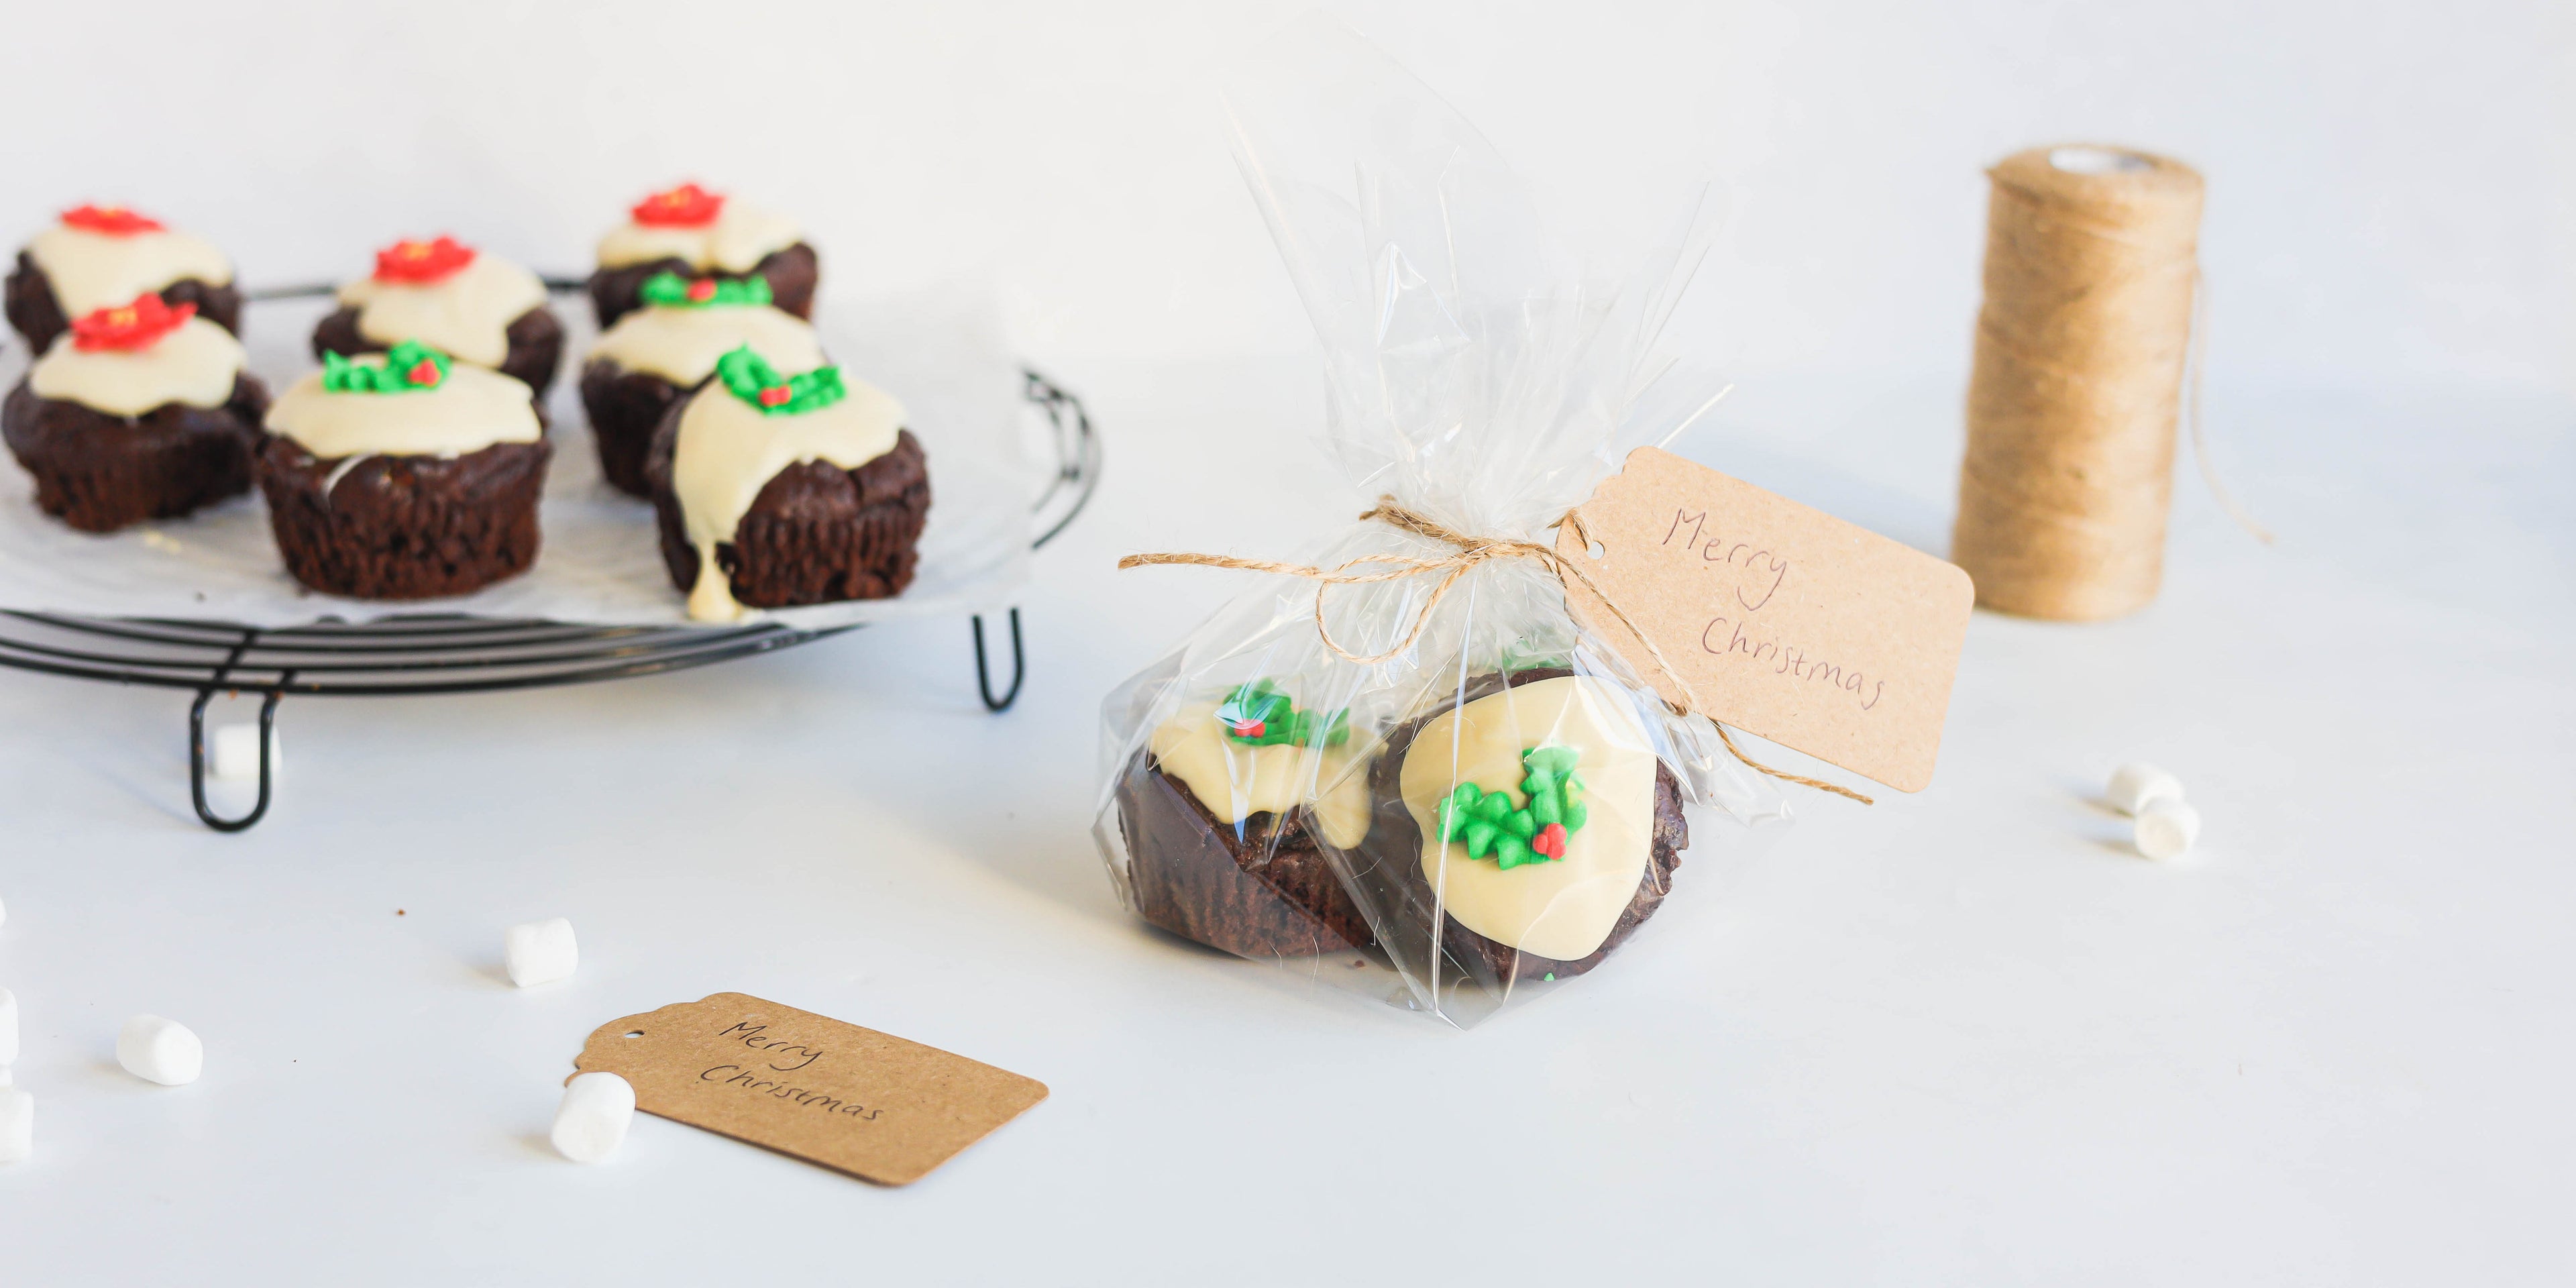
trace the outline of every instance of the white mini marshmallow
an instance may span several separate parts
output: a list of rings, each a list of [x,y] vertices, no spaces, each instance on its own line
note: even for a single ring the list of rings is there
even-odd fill
[[[2160,799],[2182,800],[2185,792],[2179,779],[2163,769],[2145,763],[2131,763],[2119,767],[2110,778],[2106,793],[2107,803],[2124,814],[2137,815],[2151,802]]]
[[[0,1164],[23,1160],[31,1154],[34,1098],[25,1091],[0,1084]]]
[[[133,1017],[124,1023],[117,1042],[118,1064],[136,1076],[168,1087],[194,1082],[202,1072],[204,1052],[200,1039],[184,1025],[162,1017],[146,1014]]]
[[[210,768],[215,777],[223,780],[256,781],[260,773],[260,749],[259,726],[255,723],[233,723],[217,727],[212,734]],[[272,727],[269,738],[270,767],[273,776],[282,770],[282,750],[278,732]]]
[[[600,1162],[611,1155],[622,1144],[637,1105],[634,1090],[624,1078],[612,1072],[597,1071],[578,1074],[568,1083],[550,1133],[550,1141],[566,1158],[583,1163]]]
[[[19,1052],[19,1006],[14,994],[6,989],[0,989],[0,1069],[12,1064],[17,1060]]]
[[[569,977],[575,972],[578,956],[574,932],[567,918],[558,918],[512,926],[505,932],[505,963],[508,975],[515,985],[522,988],[558,981]]]
[[[2148,803],[2138,815],[2134,825],[2134,843],[2139,852],[2149,859],[2168,860],[2181,857],[2192,848],[2200,828],[2200,817],[2193,807],[2177,799],[2158,799]]]

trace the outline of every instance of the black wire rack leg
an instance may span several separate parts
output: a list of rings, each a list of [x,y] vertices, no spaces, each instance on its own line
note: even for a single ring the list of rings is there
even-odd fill
[[[205,825],[220,832],[235,833],[249,829],[263,818],[272,801],[274,766],[272,762],[275,716],[282,694],[270,689],[263,698],[259,720],[259,771],[256,804],[246,816],[228,821],[214,813],[209,804],[206,791],[209,755],[204,727],[206,711],[218,688],[200,689],[190,709],[190,766],[192,801],[197,815]]]
[[[1011,708],[1020,693],[1026,677],[1024,648],[1019,610],[1014,606],[1008,611],[1013,669],[1008,689],[997,698],[993,692],[984,634],[984,618],[979,614],[971,618],[980,694],[990,712],[999,713]]]

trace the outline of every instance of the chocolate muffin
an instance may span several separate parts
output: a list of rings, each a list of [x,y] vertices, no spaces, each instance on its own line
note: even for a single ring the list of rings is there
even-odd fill
[[[369,277],[344,284],[337,293],[341,307],[321,320],[311,337],[315,357],[382,352],[405,340],[417,341],[454,358],[516,378],[541,401],[559,369],[564,335],[560,321],[547,306],[547,290],[535,273],[442,235],[430,241],[405,239],[377,252],[375,270]]]
[[[1600,963],[1659,908],[1689,840],[1678,779],[1655,755],[1628,695],[1614,684],[1555,668],[1478,676],[1438,708],[1393,730],[1371,774],[1372,824],[1365,843],[1342,856],[1372,901],[1395,910],[1387,930],[1420,943],[1389,945],[1402,956],[1408,947],[1428,957],[1430,928],[1437,919],[1439,950],[1455,970],[1488,990],[1582,974]]]
[[[765,278],[685,278],[666,271],[647,280],[642,290],[646,306],[627,313],[593,346],[579,386],[606,479],[618,489],[643,498],[651,495],[644,464],[656,429],[678,402],[712,378],[717,360],[734,349],[747,346],[778,370],[802,372],[822,366],[826,361],[809,323],[769,305],[770,290]]]
[[[788,377],[745,346],[719,358],[716,377],[667,413],[647,455],[646,476],[655,502],[662,549],[675,586],[688,593],[687,615],[701,621],[738,621],[747,610],[895,596],[912,580],[930,492],[921,445],[902,425],[904,410],[894,398],[829,366]]]
[[[598,245],[597,268],[588,285],[600,327],[605,330],[642,303],[642,285],[659,273],[713,277],[720,281],[757,276],[766,280],[774,307],[809,320],[820,271],[817,256],[793,220],[705,190],[692,182],[651,195],[631,208],[629,222],[609,232]]]
[[[86,205],[62,213],[56,226],[39,233],[20,253],[5,286],[5,315],[34,353],[46,353],[74,320],[99,310],[123,307],[143,293],[157,294],[169,306],[191,305],[197,316],[237,335],[242,299],[227,258],[208,242],[123,207]]]
[[[1222,702],[1191,703],[1155,729],[1119,781],[1115,798],[1129,861],[1125,881],[1134,907],[1147,921],[1177,935],[1248,958],[1313,956],[1367,946],[1375,941],[1366,919],[1317,843],[1319,833],[1347,852],[1359,846],[1369,826],[1368,747],[1354,744],[1340,713],[1317,724],[1266,680],[1238,688]]]
[[[250,458],[267,400],[262,384],[243,371],[243,347],[229,332],[195,315],[193,304],[171,305],[147,292],[121,308],[99,310],[78,319],[0,404],[0,437],[36,481],[39,508],[77,529],[105,533],[142,520],[173,517],[248,490]]]
[[[288,570],[301,583],[327,593],[365,599],[416,599],[464,594],[526,570],[539,552],[538,503],[550,454],[539,413],[524,383],[406,340],[383,355],[325,356],[323,370],[308,375],[281,394],[265,419],[270,435],[255,461],[279,549]]]

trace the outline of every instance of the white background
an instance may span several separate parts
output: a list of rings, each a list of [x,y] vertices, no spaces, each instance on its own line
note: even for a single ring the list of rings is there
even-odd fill
[[[2544,0],[2096,3],[1450,3],[1334,6],[1479,122],[1574,229],[1636,226],[1670,175],[1704,167],[1727,184],[1736,214],[1691,318],[1696,351],[1747,379],[1773,373],[1953,375],[1966,359],[1982,234],[1984,164],[2033,143],[2092,138],[2170,152],[2203,168],[2212,183],[2205,241],[2215,370],[2340,387],[2566,386],[2576,338],[2576,11]],[[451,230],[532,263],[578,268],[596,234],[636,195],[677,175],[697,174],[809,217],[839,280],[886,288],[982,272],[1016,295],[1038,353],[1130,357],[1297,351],[1309,334],[1227,155],[1214,93],[1222,62],[1310,6],[1303,0],[1128,0],[1116,4],[464,3],[426,5],[18,5],[0,54],[0,98],[13,125],[0,228],[31,228],[62,204],[94,193],[162,212],[231,248],[254,281],[344,275],[396,233]]]
[[[1029,591],[1030,691],[1000,719],[973,702],[960,622],[898,623],[761,660],[649,681],[444,702],[287,702],[284,797],[254,833],[217,838],[186,814],[178,696],[0,673],[0,980],[26,1008],[18,1082],[39,1096],[38,1156],[0,1170],[0,1280],[292,1283],[825,1282],[2566,1283],[2575,1150],[2576,886],[2565,821],[2576,725],[2576,401],[2570,401],[2570,18],[2531,6],[1414,6],[1353,17],[1486,126],[1571,225],[1623,223],[1683,156],[1710,160],[1739,210],[1683,341],[1743,385],[1684,451],[1933,551],[1945,544],[1983,208],[1979,166],[2024,143],[2087,135],[2174,151],[2208,170],[2219,454],[2281,544],[2257,547],[2183,485],[2165,596],[2137,619],[2086,628],[1976,619],[1934,788],[1868,809],[1816,798],[1768,852],[1694,852],[1657,922],[1581,985],[1464,1035],[1149,934],[1115,906],[1088,842],[1098,697],[1208,610],[1224,576],[1108,567],[1138,548],[1289,553],[1355,508],[1303,442],[1320,402],[1295,305],[1222,148],[1207,63],[1292,6],[835,6],[778,14],[623,5],[574,8],[18,10],[0,50],[12,145],[0,224],[19,229],[92,194],[153,207],[230,245],[254,283],[344,273],[394,232],[452,229],[538,264],[573,264],[626,199],[696,172],[807,214],[833,266],[880,288],[981,274],[1018,301],[1030,352],[1089,399],[1111,444],[1105,490]],[[955,1049],[1048,1081],[1054,1098],[916,1187],[887,1192],[654,1119],[601,1169],[556,1160],[539,1139],[580,1037],[611,1017],[733,988]],[[2210,821],[2199,865],[2140,862],[2089,795],[2126,758],[2176,768]],[[116,1022],[147,1009],[188,1021],[209,1044],[201,1083],[156,1090],[113,1068]],[[501,928],[559,913],[581,930],[583,972],[528,994],[499,982]],[[1260,507],[1213,482],[1260,478]]]

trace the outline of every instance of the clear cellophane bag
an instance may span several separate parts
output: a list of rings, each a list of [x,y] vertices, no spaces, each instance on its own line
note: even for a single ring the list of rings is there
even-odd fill
[[[1353,582],[1266,574],[1103,704],[1104,785],[1094,833],[1123,901],[1148,921],[1179,936],[1466,1024],[1600,967],[1689,885],[1680,863],[1788,818],[1778,791],[1729,756],[1706,718],[1674,712],[1593,628],[1570,614],[1558,575],[1533,558],[1458,559],[1461,546],[1368,518],[1312,552],[1314,568],[1383,578]],[[1367,500],[1463,535],[1540,543],[1632,447],[1667,439],[1710,401],[1707,390],[1660,389],[1653,340],[1706,246],[1706,189],[1632,272],[1569,272],[1549,246],[1530,202],[1485,139],[1433,93],[1346,29],[1312,21],[1289,29],[1235,76],[1225,97],[1242,166],[1320,338],[1329,378],[1322,446]]]

